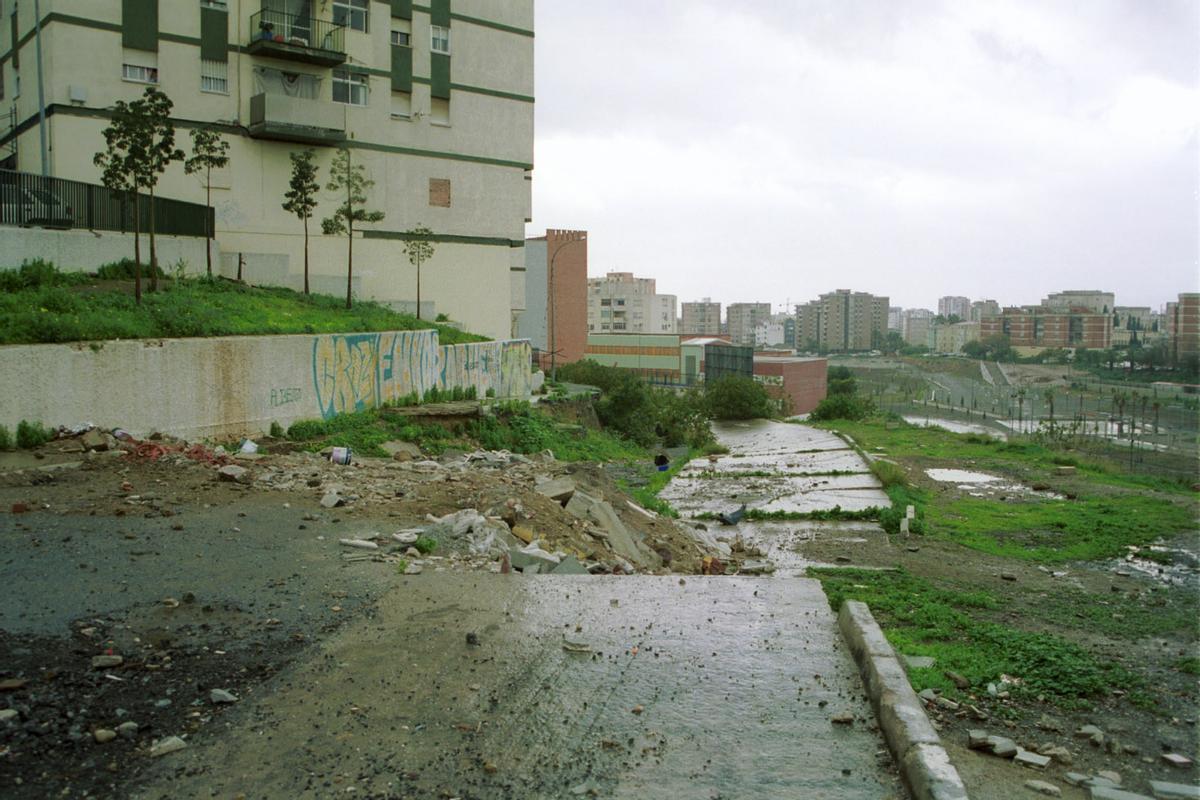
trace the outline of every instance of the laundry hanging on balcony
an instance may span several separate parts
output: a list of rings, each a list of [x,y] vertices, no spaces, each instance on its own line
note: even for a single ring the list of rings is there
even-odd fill
[[[304,99],[319,99],[321,92],[322,77],[310,74],[290,72],[269,68],[255,66],[254,71],[255,87],[256,93],[283,95]]]

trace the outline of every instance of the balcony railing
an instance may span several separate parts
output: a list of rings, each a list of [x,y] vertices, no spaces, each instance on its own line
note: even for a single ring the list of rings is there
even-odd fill
[[[312,144],[337,144],[345,139],[346,120],[345,105],[322,100],[298,98],[287,95],[263,93],[251,97],[249,133],[255,138],[291,141]]]
[[[307,16],[296,15],[277,10],[265,9],[252,15],[250,19],[250,41],[246,49],[250,54],[267,56],[328,66],[334,66],[344,63],[347,57],[345,46],[345,26]]]

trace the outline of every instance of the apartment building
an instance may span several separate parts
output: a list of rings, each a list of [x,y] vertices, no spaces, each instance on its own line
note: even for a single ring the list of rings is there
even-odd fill
[[[588,278],[587,324],[589,332],[614,332],[660,334],[676,334],[676,313],[677,299],[675,295],[657,294],[656,280],[651,278],[638,278],[629,272],[608,272],[605,277]]]
[[[969,342],[980,341],[980,322],[963,321],[959,323],[935,325],[932,330],[933,343],[931,348],[934,353],[954,354],[962,352],[964,346]]]
[[[755,330],[759,324],[770,320],[771,314],[771,307],[769,303],[731,303],[727,308],[728,333],[733,344],[741,346],[755,346]]]
[[[301,222],[280,208],[291,174],[290,153],[314,148],[323,187],[336,148],[345,148],[376,184],[368,191],[367,208],[384,212],[382,223],[365,225],[354,247],[355,295],[410,310],[416,307],[416,273],[401,250],[408,231],[421,224],[433,230],[436,253],[421,269],[423,313],[445,313],[477,332],[496,337],[512,336],[524,289],[524,223],[530,218],[534,115],[534,0],[431,0],[425,5],[396,0],[41,0],[41,72],[44,77],[45,129],[39,123],[38,61],[32,1],[1,0],[0,109],[10,112],[12,124],[0,132],[0,150],[12,170],[42,172],[41,134],[46,138],[45,169],[55,177],[98,183],[101,175],[93,162],[114,102],[137,100],[147,86],[156,86],[172,98],[178,145],[190,151],[189,131],[201,126],[216,129],[230,145],[230,164],[213,175],[216,238],[228,270],[241,259],[252,282],[301,287],[303,265]],[[345,292],[346,240],[320,234],[320,220],[332,213],[339,198],[322,191],[310,230],[311,283],[317,292]],[[204,203],[204,185],[175,162],[159,180],[158,196]]]
[[[997,335],[1007,336],[1013,347],[1037,352],[1049,348],[1076,348],[1105,349],[1112,345],[1112,313],[1096,313],[1089,310],[1059,311],[1041,306],[1006,307],[999,316],[985,317],[980,324],[980,336],[984,339]]]
[[[1114,305],[1114,293],[1095,290],[1067,290],[1049,295],[1040,302],[1043,308],[1059,311],[1086,310],[1095,313],[1107,314],[1112,312]]]
[[[525,239],[525,288],[524,309],[519,316],[516,336],[530,340],[544,369],[582,359],[585,351],[588,331],[587,310],[588,289],[587,270],[587,232],[580,230],[549,229],[544,236]]]
[[[840,289],[834,292],[820,295],[818,299],[797,307],[796,338],[800,347],[815,345],[823,350],[840,351],[870,350],[886,334],[890,307],[889,298]]]
[[[887,330],[892,331],[900,331],[903,308],[897,306],[895,307],[889,307],[888,312]]]
[[[1184,293],[1178,295],[1177,301],[1167,303],[1166,316],[1166,324],[1169,345],[1173,364],[1194,369],[1200,364],[1200,293]]]
[[[967,297],[959,296],[944,296],[939,299],[938,304],[938,315],[945,317],[956,316],[960,320],[969,320],[970,316],[971,301]]]
[[[721,304],[706,297],[700,302],[685,302],[681,304],[682,316],[680,332],[686,335],[717,335],[721,333]]]
[[[1136,343],[1144,345],[1165,337],[1165,333],[1158,330],[1152,309],[1148,307],[1115,306],[1112,310],[1113,322],[1112,343],[1118,347]]]
[[[978,322],[988,316],[995,316],[1001,314],[1001,306],[997,301],[988,299],[974,301],[971,303],[969,321]]]
[[[906,344],[913,346],[931,346],[930,335],[935,315],[930,309],[907,309],[902,313],[901,328],[901,334]]]

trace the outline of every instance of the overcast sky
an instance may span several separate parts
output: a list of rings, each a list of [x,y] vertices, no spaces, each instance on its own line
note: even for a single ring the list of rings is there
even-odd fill
[[[687,300],[802,302],[839,287],[890,295],[892,305],[933,308],[946,293],[1027,305],[1060,288],[1114,290],[1119,305],[1160,305],[1181,291],[1200,291],[1200,4],[1195,0],[1031,0],[1027,2],[947,0],[613,0],[601,3],[541,0],[536,5],[536,132],[532,236],[552,227],[588,229],[590,275],[618,269],[658,279],[658,290]]]

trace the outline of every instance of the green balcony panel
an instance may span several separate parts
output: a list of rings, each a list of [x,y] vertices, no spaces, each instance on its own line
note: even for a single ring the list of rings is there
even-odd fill
[[[450,66],[450,56],[434,52],[431,56],[431,97],[450,100],[451,71]]]
[[[443,27],[450,27],[451,23],[451,19],[450,0],[431,0],[430,7],[430,18],[431,24]]]
[[[125,48],[154,52],[158,51],[158,0],[122,0],[122,43]]]
[[[228,61],[228,11],[210,7],[201,7],[201,34],[200,38],[201,58],[205,60],[224,62]]]
[[[412,48],[407,46],[393,45],[391,49],[391,87],[393,91],[411,92],[413,80],[412,57]]]
[[[391,15],[398,18],[412,20],[412,0],[391,0]]]

